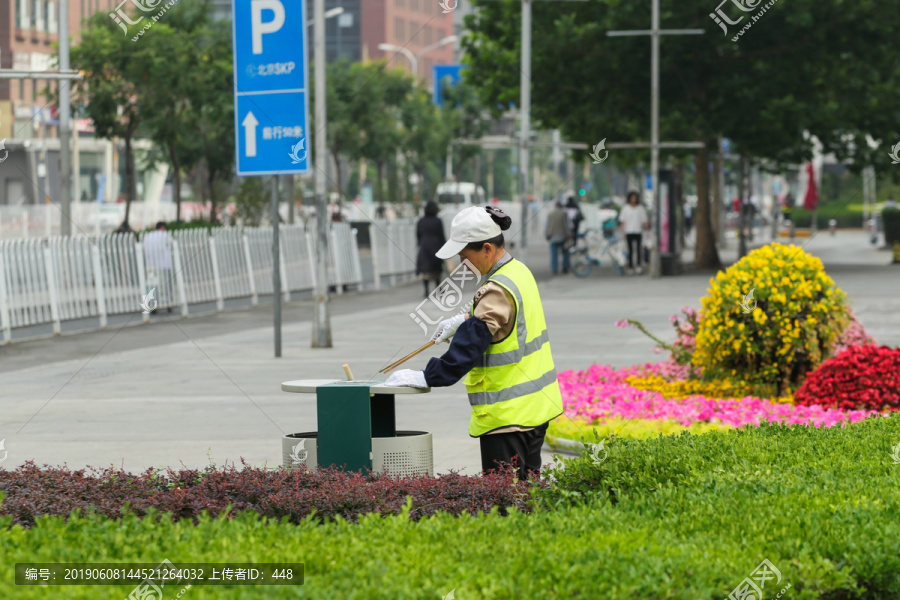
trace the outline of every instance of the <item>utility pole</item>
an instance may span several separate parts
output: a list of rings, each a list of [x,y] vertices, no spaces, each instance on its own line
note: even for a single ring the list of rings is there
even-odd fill
[[[529,213],[528,208],[529,163],[530,121],[530,112],[531,96],[530,92],[531,78],[531,33],[532,0],[522,0],[521,27],[520,107],[519,162],[519,175],[521,199],[521,218],[520,240],[521,244],[520,259],[527,264],[527,231],[526,222]]]
[[[60,235],[68,237],[71,233],[71,215],[72,183],[70,144],[70,101],[71,81],[59,81],[59,102],[58,109],[60,152],[60,202],[61,208]],[[70,66],[69,41],[69,0],[59,0],[59,22],[58,26],[59,42],[59,70],[68,71]]]
[[[326,60],[324,0],[314,0],[314,28],[315,50],[314,64],[315,84],[315,122],[316,126],[314,163],[315,167],[316,221],[317,237],[315,297],[315,305],[311,347],[316,348],[332,348],[332,340],[328,306],[328,275],[327,268],[328,246],[328,213],[326,184],[327,154],[326,113],[326,85],[325,78]]]
[[[660,0],[652,0],[651,30],[611,31],[606,34],[611,37],[626,36],[649,35],[651,39],[651,137],[650,145],[651,153],[651,193],[654,215],[654,247],[651,256],[651,277],[656,278],[661,277],[661,214],[659,192],[659,152],[660,148],[659,133],[659,47],[660,35],[699,35],[705,32],[701,29],[660,30]],[[607,143],[607,148],[613,147]]]
[[[522,228],[520,232],[521,251],[519,255],[520,260],[526,263],[527,253],[527,234],[525,226],[528,218],[529,153],[530,139],[530,112],[531,96],[530,92],[531,76],[532,2],[536,0],[520,0],[522,4],[520,54],[521,63],[520,70],[520,129],[517,143],[519,151],[518,179],[521,197],[521,210]],[[588,1],[586,0],[552,0],[557,2],[564,1]]]

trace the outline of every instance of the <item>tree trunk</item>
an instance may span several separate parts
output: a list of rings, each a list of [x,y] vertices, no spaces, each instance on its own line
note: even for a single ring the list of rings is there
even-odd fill
[[[174,189],[173,191],[176,204],[176,221],[181,221],[181,182],[180,165],[178,160],[177,151],[173,142],[169,146],[170,161],[172,166],[173,172]]]
[[[218,223],[217,212],[217,200],[214,187],[215,181],[215,172],[210,169],[206,169],[207,180],[210,202],[210,215],[209,219],[210,223]]]
[[[673,173],[673,202],[677,216],[678,245],[676,246],[674,242],[670,242],[670,250],[678,255],[680,262],[681,252],[685,245],[685,224],[684,205],[685,201],[684,190],[684,165],[678,161],[674,166]]]
[[[383,183],[384,175],[383,173],[384,169],[384,161],[377,161],[377,185],[378,199],[379,203],[383,206],[384,202],[384,187]]]
[[[746,181],[746,161],[743,153],[739,158],[739,177],[738,190],[739,204],[738,227],[738,237],[739,241],[738,248],[738,261],[746,255],[747,251],[745,231],[745,216],[746,212],[745,202],[745,198],[747,194]]]
[[[696,237],[695,264],[698,269],[719,269],[721,265],[715,243],[715,236],[712,228],[708,165],[709,155],[708,147],[704,145],[697,153],[694,158],[695,164],[695,181],[698,199],[696,215]]]
[[[136,195],[135,174],[135,164],[132,145],[132,137],[130,131],[124,136],[125,148],[126,172],[126,208],[125,212],[124,223],[129,223],[131,202],[135,199]]]
[[[712,178],[711,208],[711,222],[715,239],[719,240],[723,239],[720,228],[724,225],[721,221],[722,193],[722,183],[720,179],[720,162],[722,159],[721,148],[716,157]]]
[[[342,212],[343,204],[343,191],[342,170],[339,153],[333,152],[332,154],[335,165],[336,182],[338,194],[338,210]],[[293,199],[291,199],[292,203]]]

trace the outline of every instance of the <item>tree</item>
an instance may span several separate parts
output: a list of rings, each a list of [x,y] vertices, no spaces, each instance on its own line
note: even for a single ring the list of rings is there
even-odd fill
[[[444,121],[438,107],[433,103],[429,92],[417,86],[407,97],[401,109],[404,134],[402,145],[406,159],[411,171],[417,176],[413,201],[417,209],[420,198],[420,190],[429,188],[426,183],[428,179],[428,165],[439,161],[446,151],[452,132]]]
[[[142,39],[132,59],[147,67],[139,84],[145,104],[145,123],[152,140],[164,150],[171,168],[174,185],[173,193],[176,206],[176,220],[181,220],[181,192],[182,172],[193,167],[199,158],[195,111],[190,100],[191,90],[196,84],[195,77],[185,74],[197,70],[198,61],[197,48],[186,32],[174,29],[167,24],[159,22]]]
[[[377,195],[379,203],[384,203],[384,172],[386,164],[394,159],[404,137],[402,129],[402,106],[413,89],[413,79],[400,69],[386,69],[384,63],[371,63],[368,68],[378,70],[378,75],[369,79],[364,89],[369,105],[368,111],[358,124],[362,138],[359,150],[360,157],[371,161],[376,165],[377,181]]]
[[[197,136],[197,150],[206,170],[207,185],[210,199],[210,222],[218,221],[217,211],[218,199],[216,182],[231,177],[235,160],[234,143],[234,117],[231,30],[226,23],[217,22],[197,30],[198,63],[202,68],[198,69],[188,93]]]
[[[704,27],[705,36],[664,36],[661,49],[660,130],[662,140],[701,140],[707,145],[694,156],[698,196],[696,265],[714,269],[719,263],[711,227],[708,176],[709,153],[720,134],[731,139],[737,151],[781,165],[809,160],[812,144],[805,131],[819,137],[826,149],[860,163],[876,159],[862,140],[868,135],[875,139],[900,139],[900,125],[895,100],[899,76],[894,54],[883,50],[891,45],[900,21],[899,11],[885,11],[873,1],[847,4],[838,0],[800,0],[775,4],[738,38],[737,32],[756,12],[731,14],[732,19],[744,14],[742,22],[725,36],[708,15],[712,7],[704,0],[662,3],[661,27]],[[562,129],[567,138],[593,144],[605,138],[611,141],[647,141],[649,132],[650,46],[647,37],[607,38],[610,30],[647,29],[650,22],[650,1],[597,0],[589,3],[534,3],[532,66],[533,117],[538,124]],[[519,71],[519,1],[479,2],[480,10],[465,18],[472,35],[465,39],[469,78],[487,103],[498,108],[518,102]],[[647,152],[632,152],[625,161],[646,160]],[[684,157],[684,152],[664,153],[664,157]]]
[[[76,70],[84,71],[84,79],[77,87],[73,95],[85,108],[87,116],[92,120],[97,136],[110,140],[121,138],[125,144],[126,200],[125,223],[129,220],[131,202],[136,198],[136,179],[133,141],[142,123],[144,104],[140,95],[139,87],[135,82],[140,80],[143,66],[133,59],[135,45],[127,36],[123,37],[118,27],[104,13],[97,13],[89,19],[87,27],[83,29],[80,43],[71,49],[71,63]]]
[[[327,83],[328,147],[336,166],[336,183],[339,194],[343,197],[343,176],[340,157],[346,156],[356,160],[362,157],[363,139],[359,124],[366,118],[370,109],[371,89],[366,89],[370,79],[378,76],[376,68],[371,65],[350,62],[342,60],[328,65],[326,79]]]
[[[444,87],[442,96],[443,102],[442,109],[449,127],[451,139],[477,139],[482,137],[488,129],[489,121],[485,116],[486,112],[485,107],[479,100],[476,90],[464,80],[456,85]],[[462,166],[467,161],[480,155],[481,151],[479,146],[459,144],[455,153],[456,161],[454,171],[458,182]]]

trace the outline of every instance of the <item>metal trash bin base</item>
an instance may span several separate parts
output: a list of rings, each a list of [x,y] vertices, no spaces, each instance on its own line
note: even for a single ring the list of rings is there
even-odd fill
[[[372,464],[374,472],[383,472],[392,477],[404,477],[433,476],[433,451],[432,434],[420,431],[396,431],[396,437],[372,437]],[[317,455],[318,432],[302,432],[282,436],[283,468],[315,470],[318,466]]]

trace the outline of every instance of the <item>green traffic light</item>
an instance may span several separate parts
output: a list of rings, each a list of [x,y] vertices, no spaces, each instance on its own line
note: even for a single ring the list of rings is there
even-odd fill
[[[579,191],[579,195],[581,196],[585,196],[586,192],[585,189],[580,189]]]

